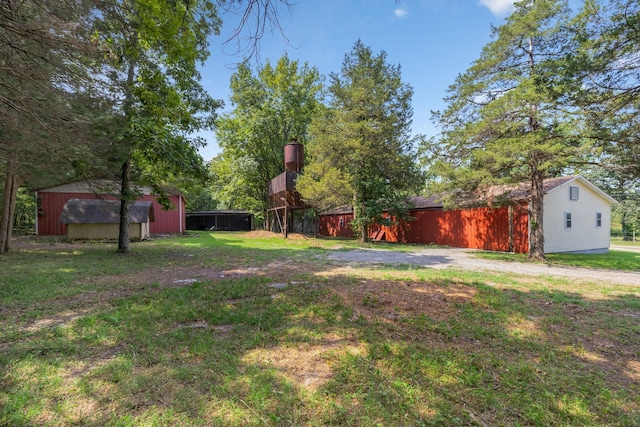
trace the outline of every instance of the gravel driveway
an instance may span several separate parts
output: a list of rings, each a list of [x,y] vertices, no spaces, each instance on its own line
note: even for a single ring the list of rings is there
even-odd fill
[[[485,271],[511,273],[534,276],[545,276],[573,278],[591,282],[606,282],[614,284],[635,285],[640,286],[640,273],[622,272],[607,270],[599,270],[583,268],[551,266],[543,263],[528,263],[490,260],[479,258],[474,255],[475,250],[455,248],[425,248],[410,252],[402,252],[377,249],[361,249],[349,251],[333,251],[329,253],[328,259],[353,264],[409,264],[428,268],[443,269],[447,268],[478,271]]]

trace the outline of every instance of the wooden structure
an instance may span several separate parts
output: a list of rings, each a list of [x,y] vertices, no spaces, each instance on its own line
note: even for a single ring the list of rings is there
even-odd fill
[[[412,197],[414,207],[409,214],[414,220],[393,225],[376,225],[371,228],[369,236],[373,239],[394,242],[447,245],[447,246],[509,252],[527,253],[529,249],[529,184],[491,188],[481,199],[485,199],[484,206],[477,204],[473,207],[445,210],[437,198]],[[544,207],[545,253],[565,252],[580,253],[600,253],[608,251],[610,239],[611,204],[618,203],[581,176],[569,176],[544,180]],[[351,207],[343,207],[322,213],[319,217],[319,231],[320,235],[350,237],[354,234],[349,225],[353,218]],[[502,197],[503,203],[493,207],[487,205],[486,200],[491,192]]]
[[[58,222],[64,206],[70,199],[109,200],[118,200],[119,186],[117,182],[106,181],[76,182],[40,189],[35,192],[38,208],[36,219],[36,235],[67,235],[67,225]],[[150,222],[150,234],[174,234],[183,233],[186,229],[186,216],[184,196],[178,192],[166,188],[166,193],[172,206],[169,210],[164,209],[152,192],[150,187],[138,187],[136,189],[140,195],[137,201],[148,201],[152,203],[155,214],[155,222]]]
[[[304,164],[304,150],[302,145],[294,141],[284,146],[285,171],[271,180],[268,186],[268,205],[266,222],[266,226],[271,230],[280,230],[286,238],[289,233],[296,231],[296,212],[303,212],[302,222],[298,224],[303,232],[305,231],[305,225],[307,216],[305,211],[311,208],[303,202],[301,197],[295,188],[295,181]],[[313,222],[315,225],[315,217]]]
[[[116,200],[82,199],[70,199],[64,206],[58,222],[66,225],[67,235],[68,240],[89,240],[106,239],[115,240],[119,239],[120,207],[120,202]],[[130,203],[129,210],[129,238],[133,241],[140,241],[150,237],[150,223],[154,221],[154,213],[152,201],[139,201]]]
[[[242,210],[214,210],[212,211],[190,211],[186,213],[186,226],[187,230],[233,231],[249,231],[253,229],[254,217],[251,212]]]

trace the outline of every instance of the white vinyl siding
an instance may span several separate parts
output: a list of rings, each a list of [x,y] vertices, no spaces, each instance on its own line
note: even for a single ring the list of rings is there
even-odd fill
[[[584,251],[604,249],[609,248],[610,242],[610,221],[611,213],[610,202],[592,190],[588,185],[583,183],[580,179],[576,179],[554,189],[545,195],[543,225],[545,237],[545,253]],[[578,187],[579,200],[571,200],[571,192],[570,187]],[[571,214],[571,227],[567,228],[567,213]],[[597,213],[601,214],[601,226],[597,228]]]

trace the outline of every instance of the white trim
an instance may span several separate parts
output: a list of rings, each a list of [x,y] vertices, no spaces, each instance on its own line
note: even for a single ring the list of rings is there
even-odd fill
[[[183,203],[183,197],[178,195],[179,199],[179,233],[182,233],[186,230],[183,230],[183,208],[184,210]]]
[[[34,191],[35,197],[35,234],[36,236],[39,235],[39,230],[38,213],[39,209],[38,198],[38,191]]]
[[[579,189],[581,189],[577,186],[569,186],[569,199],[572,201],[578,201],[579,199]]]
[[[571,211],[564,211],[564,228],[565,230],[569,230],[573,228],[573,217]]]

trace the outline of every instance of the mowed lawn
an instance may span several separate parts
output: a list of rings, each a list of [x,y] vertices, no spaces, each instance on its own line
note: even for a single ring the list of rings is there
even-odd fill
[[[0,258],[0,425],[191,426],[497,426],[640,426],[640,287],[606,284],[603,273],[592,274],[587,281],[423,268],[406,265],[389,266],[346,265],[325,259],[328,250],[348,250],[359,246],[351,241],[293,237],[288,239],[262,232],[245,233],[202,233],[188,237],[174,237],[133,244],[130,255],[118,255],[113,243],[69,243],[20,238],[12,252]],[[611,254],[604,267],[640,262],[640,256]],[[385,245],[386,249],[409,250],[408,246]]]

